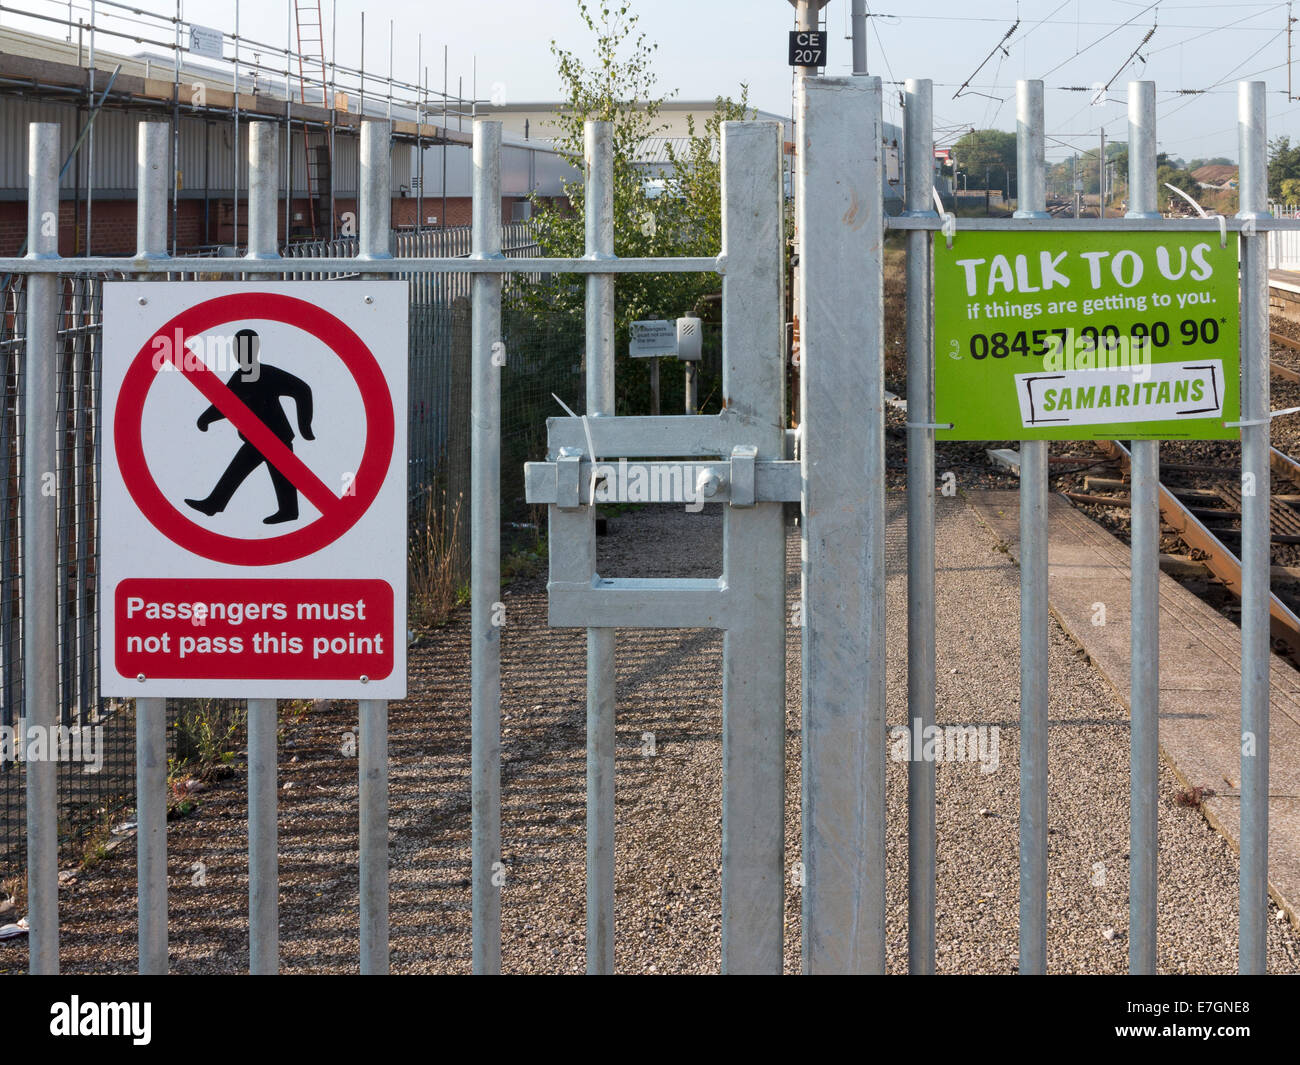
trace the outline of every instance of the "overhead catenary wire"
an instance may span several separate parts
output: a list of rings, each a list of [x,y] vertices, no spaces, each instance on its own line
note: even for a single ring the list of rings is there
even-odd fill
[[[1221,78],[1207,88],[1213,89],[1225,83],[1238,71],[1286,33],[1286,29],[1279,31],[1258,49],[1232,68]],[[1193,101],[1189,99],[1175,106],[1160,116],[1162,120],[1167,119],[1172,114],[1176,113]]]
[[[1218,87],[1232,77],[1235,72],[1274,43],[1286,30],[1277,31],[1270,27],[1240,27],[1240,22],[1261,17],[1271,13],[1285,5],[1277,3],[1256,5],[1262,9],[1251,14],[1239,16],[1233,23],[1223,27],[1206,28],[1207,32],[1175,42],[1147,54],[1147,58],[1156,53],[1166,51],[1176,46],[1180,47],[1189,41],[1197,39],[1213,32],[1217,29],[1232,28],[1250,29],[1259,32],[1272,32],[1270,38],[1225,76],[1209,86],[1202,88],[1186,88],[1161,90],[1162,95],[1184,97],[1183,102],[1167,109],[1161,119],[1179,111],[1196,96],[1206,95],[1221,92],[1225,94],[1232,92],[1235,96],[1235,90],[1229,89],[1220,90]],[[1069,116],[1064,125],[1070,125],[1089,108],[1085,107]],[[1068,91],[1094,91],[1085,86],[1060,87]],[[1149,9],[1145,7],[1138,13],[1138,17]],[[1112,79],[1117,78],[1123,67]],[[1165,24],[1166,29],[1170,28],[1170,24]]]
[[[1126,26],[1130,25],[1147,12],[1158,6],[1158,1],[1148,5],[1125,22],[1117,26],[1088,45],[1078,50],[1072,55],[1043,74],[1040,80],[1043,80],[1109,38]]]
[[[1154,24],[1140,42],[1133,50],[1102,88],[1100,92],[1104,95],[1110,88],[1113,83],[1136,58],[1140,58],[1140,50],[1155,34],[1158,27]]]
[[[998,52],[1002,52],[1004,56],[1008,54],[1006,48],[1007,43],[1020,25],[1020,20],[1018,17],[1015,22],[1006,32],[1001,39],[954,94],[953,99],[960,97],[963,91],[977,75]]]
[[[872,16],[877,19],[974,23],[1004,23],[1006,18],[995,16],[943,15],[929,15],[912,13],[900,14],[877,12]],[[1049,16],[1035,24],[1034,28],[1043,25],[1079,27],[1086,26],[1100,28],[1111,27],[1120,29],[1142,16],[1140,11],[1136,17],[1120,22],[1101,21],[1095,20],[1053,19]],[[1240,16],[1233,22],[1221,27],[1214,27],[1198,24],[1166,23],[1165,28],[1215,31],[1222,29],[1230,30],[1238,28],[1237,21],[1243,18],[1253,18],[1264,12],[1258,12],[1253,15]],[[1269,9],[1284,6],[1276,1],[1272,3],[1237,5],[1210,5],[1218,7],[1258,7]],[[1149,10],[1158,4],[1148,4],[1143,10]],[[1247,30],[1252,27],[1239,27]]]

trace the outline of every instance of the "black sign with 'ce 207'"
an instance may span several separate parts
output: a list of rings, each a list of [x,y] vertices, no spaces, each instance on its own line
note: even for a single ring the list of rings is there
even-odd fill
[[[789,32],[789,65],[799,67],[822,67],[826,65],[826,43],[825,34],[820,31],[797,30]]]

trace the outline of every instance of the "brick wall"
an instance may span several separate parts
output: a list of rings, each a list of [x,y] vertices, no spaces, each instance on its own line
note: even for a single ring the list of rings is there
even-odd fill
[[[136,249],[137,208],[134,200],[96,200],[91,211],[92,239],[90,247],[91,254],[115,256],[132,254]],[[83,202],[74,219],[74,203],[64,199],[59,206],[59,252],[61,256],[73,257],[86,252],[86,206]],[[17,255],[27,237],[27,204],[23,201],[2,201],[0,205],[0,255]],[[202,225],[203,205],[201,201],[181,200],[177,220],[177,242],[183,249],[202,243]],[[170,243],[173,227],[169,216],[168,237]]]
[[[111,256],[131,255],[136,249],[136,202],[132,200],[95,200],[91,214],[93,229],[92,254]],[[207,244],[229,243],[233,240],[234,216],[231,200],[210,199],[207,232],[204,226],[204,201],[184,198],[179,205],[177,243],[181,251]],[[426,225],[469,226],[472,219],[472,200],[467,197],[448,197],[445,219],[440,195],[423,199],[423,220],[417,218],[418,199],[409,196],[392,199],[392,224],[399,228],[412,228],[421,220]],[[0,201],[0,256],[17,255],[27,235],[27,204],[23,201]],[[70,257],[86,253],[86,206],[83,201],[74,224],[74,205],[70,199],[60,202],[59,223],[59,254]],[[291,209],[293,213],[291,229],[293,239],[307,239],[310,233],[310,213],[307,199],[294,199]],[[239,209],[239,240],[242,244],[247,238],[247,203],[241,199]],[[355,199],[336,199],[336,218],[356,212]],[[502,201],[502,218],[510,222],[514,204],[523,200],[509,196]],[[277,233],[284,235],[285,204],[280,200]],[[317,219],[320,236],[328,236],[328,219]],[[168,238],[170,244],[172,224],[169,217]]]

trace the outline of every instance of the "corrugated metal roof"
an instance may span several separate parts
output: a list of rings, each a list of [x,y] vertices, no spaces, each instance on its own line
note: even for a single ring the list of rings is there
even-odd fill
[[[182,197],[201,195],[206,185],[211,195],[230,195],[234,183],[233,120],[182,115],[180,123],[180,162]],[[33,122],[57,123],[62,127],[61,142],[65,157],[77,139],[79,115],[72,104],[8,97],[0,108],[0,195],[25,194],[27,184],[28,125]],[[97,195],[134,195],[136,184],[136,156],[138,113],[105,110],[96,118],[93,184]],[[335,137],[334,175],[336,196],[354,196],[357,188],[357,137],[340,130]],[[410,183],[413,149],[407,142],[396,142],[393,147],[392,194]],[[306,194],[305,147],[300,129],[295,129],[292,139],[294,189],[297,194]],[[245,194],[248,187],[248,121],[239,123],[240,188]],[[61,187],[69,191],[76,185],[79,166],[83,192],[87,184],[88,147],[83,144],[77,165],[67,171]],[[281,126],[281,189],[286,173],[283,142],[284,132]]]
[[[688,137],[651,137],[642,141],[638,147],[635,159],[636,163],[649,164],[671,164],[670,149],[680,159],[687,157],[691,151],[692,139]],[[717,141],[710,143],[709,157],[712,162],[716,162],[720,159]]]
[[[235,84],[233,59],[227,59],[223,64],[204,62],[182,53],[178,76],[172,54],[140,51],[129,54],[96,44],[94,59],[98,88],[102,91],[114,69],[121,65],[121,76],[152,79],[169,83],[178,78],[184,94],[196,82],[215,92],[231,92]],[[87,33],[80,44],[0,26],[0,54],[91,70]],[[286,93],[284,72],[258,68],[246,59],[248,44],[243,43],[238,82],[240,94],[257,94],[262,102],[284,101]],[[394,102],[390,108],[387,99],[375,91],[369,77],[370,86],[362,113],[360,95],[353,86],[338,85],[339,91],[348,96],[348,113],[413,121],[417,116],[415,105]],[[296,104],[302,100],[301,87],[291,67],[288,94]],[[308,87],[309,104],[319,106],[320,100],[314,97],[321,89]],[[434,118],[435,110],[424,108],[424,121],[427,125]],[[448,116],[448,126],[457,121],[454,107]],[[110,42],[119,39],[101,33],[101,37]],[[463,121],[467,125],[471,119],[467,114]]]

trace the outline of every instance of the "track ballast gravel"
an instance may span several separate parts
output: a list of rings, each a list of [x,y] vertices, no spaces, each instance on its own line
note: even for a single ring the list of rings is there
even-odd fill
[[[721,636],[713,631],[620,631],[618,646],[617,966],[628,972],[716,972],[720,948]],[[1016,967],[1018,751],[1018,570],[961,498],[939,500],[938,722],[998,727],[998,769],[985,773],[976,761],[938,764],[938,968],[944,972],[1012,972]],[[585,633],[546,627],[544,580],[531,577],[509,589],[503,642],[504,968],[511,972],[579,973],[584,967]],[[391,707],[392,965],[396,973],[462,973],[470,970],[468,618],[459,615],[413,649],[410,699]],[[1055,623],[1051,641],[1049,965],[1052,971],[1121,973],[1127,969],[1128,721],[1123,705]],[[280,799],[282,969],[291,973],[357,971],[356,762],[348,753],[356,705],[326,703],[284,728]],[[169,826],[172,971],[235,972],[247,969],[245,778],[240,774],[203,794],[198,812]],[[1236,966],[1237,858],[1196,809],[1175,805],[1176,780],[1161,766],[1160,967],[1165,972],[1232,972]],[[129,844],[61,888],[65,972],[131,972],[135,965],[134,846]],[[626,575],[715,576],[721,569],[721,514],[711,505],[701,515],[654,507],[615,515],[601,547],[601,571]],[[906,575],[902,493],[891,491],[887,590],[890,724],[906,720]],[[906,763],[888,763],[888,948],[890,972],[906,969]],[[798,860],[799,732],[799,631],[790,626],[787,659],[787,869]],[[1270,923],[1269,969],[1300,972],[1300,947],[1290,925]],[[787,881],[786,971],[799,967],[799,888]],[[22,971],[27,946],[21,940],[0,943],[0,970]],[[793,529],[788,542],[788,608],[798,597],[798,539]]]

